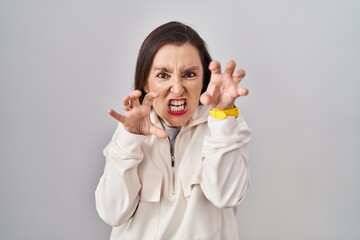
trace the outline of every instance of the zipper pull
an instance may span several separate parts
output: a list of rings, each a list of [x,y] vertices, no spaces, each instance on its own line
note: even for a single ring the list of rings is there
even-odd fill
[[[172,154],[171,158],[172,174],[172,194],[175,194],[175,158]]]

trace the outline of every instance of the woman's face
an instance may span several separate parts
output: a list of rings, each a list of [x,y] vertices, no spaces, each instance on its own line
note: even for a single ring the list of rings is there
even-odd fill
[[[153,107],[156,112],[165,122],[169,127],[177,127],[185,125],[192,116],[198,107],[203,81],[203,69],[197,48],[190,44],[188,43],[182,45],[168,44],[165,45],[160,48],[154,57],[147,80],[147,84],[144,89],[146,91],[159,93],[159,96],[153,100]]]

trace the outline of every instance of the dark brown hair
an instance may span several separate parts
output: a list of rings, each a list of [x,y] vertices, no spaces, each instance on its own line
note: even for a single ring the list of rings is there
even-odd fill
[[[145,95],[144,87],[147,83],[147,79],[154,56],[161,47],[167,44],[175,44],[182,45],[188,42],[198,49],[203,69],[204,77],[203,82],[202,93],[206,91],[208,85],[210,80],[210,76],[211,72],[209,71],[208,66],[212,59],[207,49],[207,46],[205,42],[193,28],[180,22],[172,21],[159,26],[155,29],[146,37],[141,46],[138,55],[135,73],[135,89],[140,90],[142,94],[139,101],[142,102]]]

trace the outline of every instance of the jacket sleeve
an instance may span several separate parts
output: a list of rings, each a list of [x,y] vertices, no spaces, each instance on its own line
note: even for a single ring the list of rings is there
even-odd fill
[[[209,116],[208,123],[210,131],[209,135],[205,137],[203,147],[203,167],[201,187],[206,197],[210,201],[216,206],[220,208],[233,207],[238,206],[245,195],[249,182],[249,170],[248,163],[250,150],[249,145],[251,138],[251,130],[241,116],[237,118],[233,117],[229,117],[223,120],[215,119]]]
[[[106,223],[112,226],[118,226],[130,219],[137,207],[139,199],[139,193],[141,186],[137,171],[137,168],[143,158],[143,154],[141,150],[141,145],[147,136],[145,136],[132,134],[123,129],[122,125],[120,123],[111,141],[104,150],[104,153],[106,160],[104,171],[100,179],[95,192],[96,208],[99,215]]]

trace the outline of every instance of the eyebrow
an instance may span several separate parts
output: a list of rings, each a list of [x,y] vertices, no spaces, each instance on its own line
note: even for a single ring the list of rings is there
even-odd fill
[[[170,72],[170,70],[166,67],[160,66],[156,66],[151,70],[158,71]],[[190,66],[192,67],[184,68],[186,70],[182,70],[182,72],[189,71],[195,71],[200,69],[200,67],[198,66]]]
[[[157,71],[161,71],[168,72],[170,71],[165,67],[158,66],[160,67],[155,67],[151,70]]]

